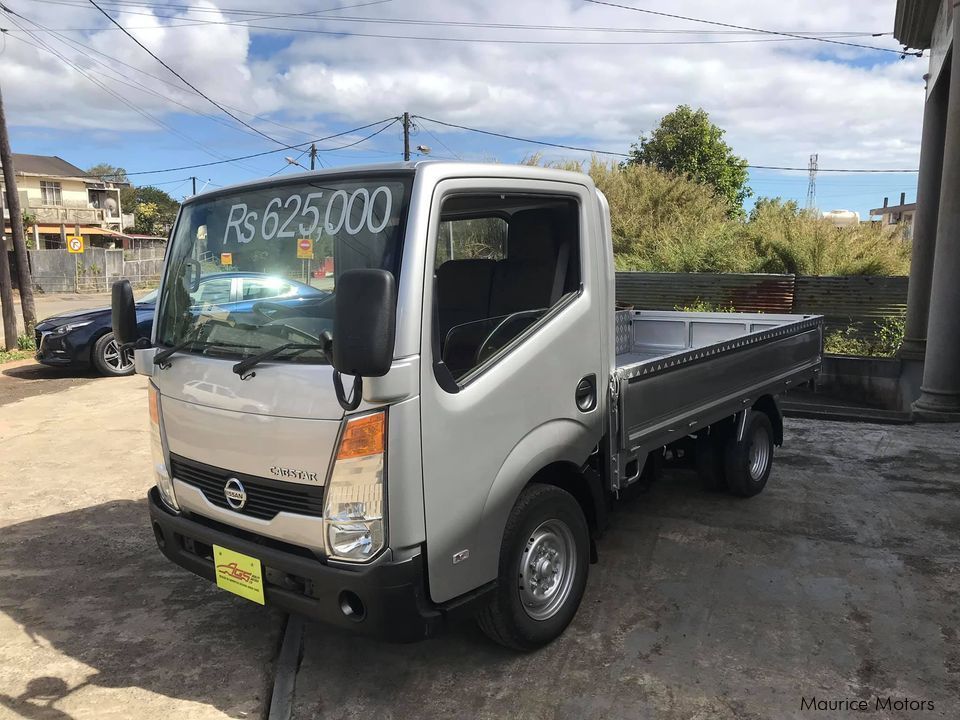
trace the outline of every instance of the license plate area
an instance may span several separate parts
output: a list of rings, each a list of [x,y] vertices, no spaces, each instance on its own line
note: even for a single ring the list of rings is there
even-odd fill
[[[265,604],[263,585],[263,575],[261,563],[258,559],[218,545],[212,545],[215,570],[216,584],[220,588],[261,605]]]

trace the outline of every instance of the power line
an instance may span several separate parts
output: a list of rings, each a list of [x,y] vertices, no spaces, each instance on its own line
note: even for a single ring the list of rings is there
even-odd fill
[[[610,151],[556,143],[540,140],[515,136],[443,121],[414,114],[413,118],[441,125],[495,137],[544,146],[626,158],[631,157],[629,153]],[[833,169],[818,168],[818,172],[853,173],[915,173],[919,170],[906,169]],[[809,172],[809,167],[796,167],[747,164],[746,168],[755,169]]]
[[[195,92],[233,119],[270,141],[284,146],[283,142],[263,132],[245,121],[208,96],[191,83],[178,72],[168,65],[121,25],[108,13],[99,6],[95,0],[87,0],[98,10],[114,25],[164,67]]]
[[[304,143],[297,145],[288,145],[281,148],[246,155],[214,162],[210,162],[155,170],[128,172],[128,176],[155,174],[206,167],[255,158],[277,153],[287,149],[300,149],[304,146],[311,143]],[[326,149],[318,148],[318,152],[326,152],[339,150],[357,145],[381,133],[398,122],[400,118],[387,118],[382,120],[321,138],[313,142],[319,142],[346,135],[383,123],[387,124],[361,139],[341,146]]]
[[[583,0],[591,4],[608,6],[656,16],[664,17],[728,28],[764,34],[782,36],[797,39],[809,40],[883,52],[891,52],[902,56],[909,55],[922,57],[922,51],[910,52],[906,50],[897,50],[814,36],[796,33],[776,31],[733,24],[685,16],[659,11],[649,10],[602,0]]]

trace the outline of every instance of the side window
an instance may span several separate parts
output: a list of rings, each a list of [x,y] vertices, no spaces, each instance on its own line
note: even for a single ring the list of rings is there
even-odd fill
[[[435,262],[434,352],[441,358],[445,369],[457,383],[511,345],[542,320],[552,307],[580,288],[579,207],[576,199],[553,195],[545,196],[500,194],[452,196],[445,200],[442,207]]]
[[[246,277],[241,280],[242,284],[241,297],[242,300],[255,300],[280,297],[289,294],[293,287],[287,282],[280,278],[267,277],[263,278],[252,278]]]
[[[198,290],[192,294],[192,300],[194,304],[205,305],[221,305],[230,302],[232,279],[231,277],[221,278],[214,277],[209,279],[202,279],[199,286]]]
[[[508,221],[504,217],[494,216],[463,218],[441,221],[435,260],[435,268],[450,260],[477,259],[502,260],[506,255]]]

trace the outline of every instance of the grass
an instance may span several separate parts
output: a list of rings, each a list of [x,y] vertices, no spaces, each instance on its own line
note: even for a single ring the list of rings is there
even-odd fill
[[[27,350],[15,349],[10,351],[0,350],[0,364],[21,360],[33,358],[33,350]]]

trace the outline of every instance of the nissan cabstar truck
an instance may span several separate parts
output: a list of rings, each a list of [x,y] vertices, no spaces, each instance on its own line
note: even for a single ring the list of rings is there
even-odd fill
[[[819,316],[617,310],[609,207],[587,175],[544,168],[491,164],[423,162],[324,170],[217,189],[187,199],[179,212],[166,255],[151,340],[138,339],[131,286],[123,280],[113,288],[114,327],[121,344],[134,348],[136,371],[148,377],[154,487],[149,492],[150,520],[160,551],[173,562],[253,602],[396,642],[430,637],[458,618],[474,617],[494,641],[526,651],[560,636],[577,612],[612,502],[665,460],[689,459],[708,483],[745,498],[764,490],[784,431],[776,397],[819,373],[823,322]]]

